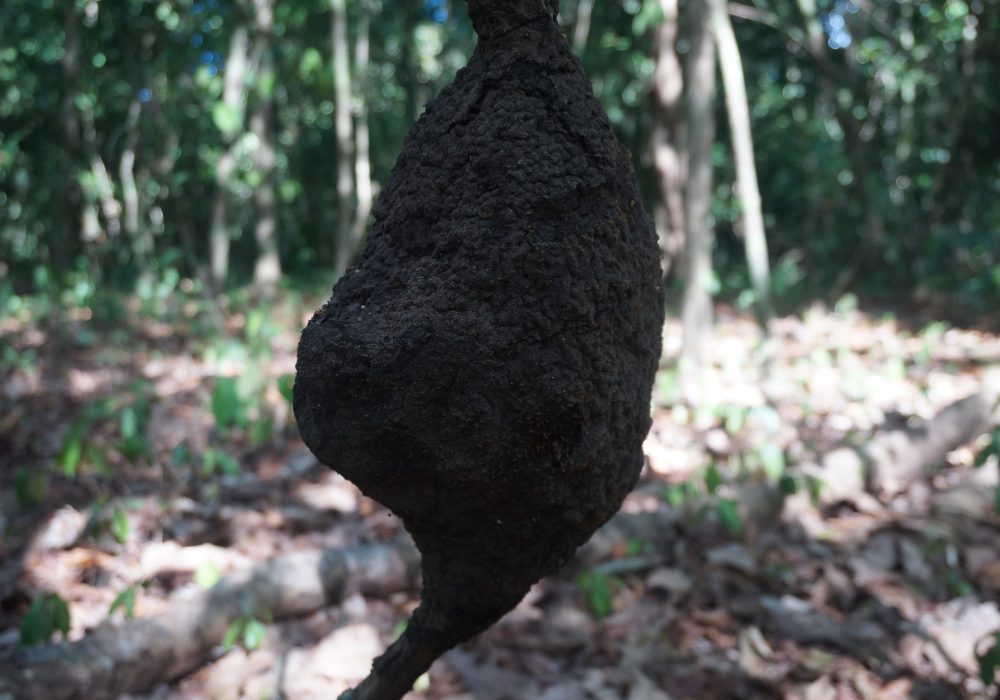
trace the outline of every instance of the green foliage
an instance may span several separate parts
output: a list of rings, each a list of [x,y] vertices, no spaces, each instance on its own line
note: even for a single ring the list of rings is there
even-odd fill
[[[772,442],[767,442],[759,447],[757,451],[757,456],[764,472],[770,479],[777,481],[784,476],[786,464],[784,453],[778,445]]]
[[[132,619],[134,615],[135,604],[139,588],[136,584],[128,587],[116,596],[109,607],[108,614],[110,616],[114,614],[117,610],[122,610],[124,616],[126,620]]]
[[[74,425],[69,431],[57,456],[57,464],[64,475],[70,477],[75,477],[83,455],[84,441],[84,431],[81,425]]]
[[[705,474],[705,484],[708,494],[715,494],[719,487],[724,481],[716,463],[712,462],[706,469]]]
[[[213,587],[221,580],[222,576],[221,572],[217,566],[209,561],[205,561],[198,566],[195,572],[194,578],[197,585],[203,590],[207,590]]]
[[[227,651],[232,650],[238,641],[248,652],[259,648],[266,635],[267,628],[264,623],[252,616],[242,616],[228,626],[223,639],[223,648]]]
[[[994,457],[1000,460],[1000,429],[995,429],[991,432],[989,442],[978,454],[975,461],[975,466],[980,467],[986,464],[990,457]]]
[[[741,537],[745,530],[743,518],[739,510],[738,504],[733,499],[720,499],[716,506],[717,513],[720,521],[727,530],[735,537]]]
[[[278,388],[280,393],[287,401],[289,406],[292,406],[293,396],[293,390],[295,378],[294,374],[284,374],[279,377],[278,382]]]
[[[616,589],[622,585],[617,577],[595,570],[589,570],[581,573],[577,579],[577,586],[584,595],[588,605],[594,615],[598,618],[605,618],[611,613],[615,588]]]
[[[692,502],[698,497],[698,490],[696,485],[690,481],[686,481],[680,484],[669,484],[664,487],[662,496],[664,501],[674,507],[681,507],[687,502]]]
[[[66,603],[59,595],[52,593],[45,593],[35,599],[22,621],[20,629],[20,637],[22,645],[27,646],[37,645],[49,641],[56,631],[60,631],[64,635],[69,634],[70,624],[70,612]]]
[[[48,475],[42,471],[36,470],[31,470],[21,467],[16,470],[14,477],[15,494],[18,504],[23,507],[29,507],[41,503],[44,499],[48,483]]]
[[[240,466],[238,460],[230,454],[220,449],[212,448],[208,448],[203,452],[202,459],[202,475],[209,476],[215,474],[217,470],[226,475],[232,476],[237,475],[241,472]]]
[[[980,677],[983,683],[989,686],[995,682],[997,669],[1000,669],[1000,632],[995,634],[992,646],[977,657],[979,665]]]
[[[782,494],[786,496],[792,495],[798,492],[800,487],[795,478],[787,474],[783,474],[779,480],[779,488]]]
[[[120,544],[124,544],[128,539],[131,531],[131,527],[126,513],[121,507],[115,507],[112,511],[110,530],[116,541]]]
[[[987,445],[977,456],[975,463],[978,468],[986,464],[991,456],[995,459],[996,468],[1000,471],[1000,429],[994,429],[991,434],[990,439]],[[994,508],[995,512],[1000,513],[1000,485],[995,489],[994,498]]]
[[[135,293],[143,313],[190,319],[193,331],[213,310],[199,266],[210,258],[210,236],[199,235],[220,204],[227,204],[225,231],[232,247],[227,282],[248,282],[257,252],[252,233],[258,216],[250,201],[265,177],[257,157],[261,136],[253,130],[252,112],[262,99],[273,107],[274,193],[283,204],[277,223],[283,269],[298,274],[333,263],[328,234],[337,219],[335,181],[314,157],[317,152],[335,153],[328,6],[321,2],[276,4],[269,41],[274,69],[257,70],[247,61],[236,101],[223,94],[235,38],[245,31],[254,54],[256,7],[238,9],[231,0],[71,5],[66,13],[23,0],[9,0],[0,10],[4,33],[0,61],[0,181],[0,312],[56,314],[69,307],[90,310],[94,322],[119,324],[134,311],[119,293]],[[1000,135],[994,127],[997,56],[986,48],[1000,41],[995,3],[935,2],[881,4],[872,12],[851,12],[847,3],[820,3],[818,21],[838,22],[822,64],[786,39],[805,36],[807,19],[794,3],[768,3],[768,22],[734,22],[747,77],[754,142],[772,260],[772,291],[779,301],[853,286],[852,293],[942,291],[983,310],[1000,299],[1000,175],[996,172]],[[352,65],[353,105],[364,104],[371,135],[370,163],[376,187],[385,183],[404,136],[426,99],[450,80],[476,44],[462,3],[454,0],[436,5],[348,2],[349,41],[357,41],[363,16],[370,26],[370,56],[365,66]],[[648,104],[656,60],[654,34],[663,17],[658,0],[595,3],[581,59],[621,141],[630,149],[651,211],[658,190],[649,150],[654,122]],[[740,209],[732,193],[733,167],[725,119],[721,119],[714,155],[718,184],[712,205],[718,231],[716,283],[743,305],[752,303],[736,221]],[[575,36],[577,1],[566,0],[562,14],[568,36]],[[128,193],[134,189],[139,231],[127,230]],[[68,31],[78,39],[78,59],[65,66]],[[5,350],[3,363],[18,360]]]
[[[118,437],[117,449],[125,459],[132,461],[141,457],[148,457],[150,449],[147,434],[151,408],[151,390],[148,382],[137,380],[131,384],[130,390],[115,396],[90,401],[78,412],[65,435],[56,458],[56,465],[62,474],[71,478],[77,477],[81,467],[88,466],[100,476],[111,476],[111,470],[104,443],[95,440],[95,433],[113,419],[115,426],[114,431]]]
[[[245,425],[247,421],[247,412],[245,403],[239,394],[237,386],[237,379],[233,377],[218,377],[212,394],[211,405],[217,428],[224,429]]]

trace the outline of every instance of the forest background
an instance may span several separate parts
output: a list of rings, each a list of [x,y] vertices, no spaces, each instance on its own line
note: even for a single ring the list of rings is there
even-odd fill
[[[636,170],[663,252],[669,311],[643,483],[626,508],[681,519],[684,537],[634,533],[550,584],[534,603],[551,619],[566,606],[588,615],[565,624],[575,658],[548,637],[528,649],[530,614],[435,668],[426,697],[487,696],[495,670],[526,698],[563,686],[568,697],[658,697],[891,697],[902,689],[929,697],[983,697],[1000,661],[1000,556],[996,552],[1000,434],[994,430],[1000,273],[1000,0],[562,0],[561,23]],[[97,626],[158,613],[186,585],[210,589],[224,573],[302,548],[388,541],[398,534],[380,509],[310,460],[297,437],[288,404],[297,334],[364,241],[374,203],[412,123],[469,57],[476,40],[461,0],[6,0],[0,11],[0,661],[53,638],[85,639]],[[281,611],[244,610],[222,624],[223,635],[186,668],[129,690],[198,695],[217,682],[238,695],[272,681],[266,656],[301,648],[317,669],[336,631],[368,624],[375,654],[413,602],[413,589],[382,601],[354,602],[277,635]],[[848,479],[826,455],[865,447],[868,476]],[[675,642],[667,667],[638,638],[661,623]],[[787,597],[798,596],[839,624],[816,637],[816,618],[796,618]],[[906,658],[911,624],[948,654]],[[870,456],[886,434],[911,446],[883,463]],[[903,656],[872,660],[862,631]],[[330,693],[366,669],[361,661],[331,683]],[[815,646],[834,660],[820,663],[806,652]],[[159,553],[168,542],[192,556]]]

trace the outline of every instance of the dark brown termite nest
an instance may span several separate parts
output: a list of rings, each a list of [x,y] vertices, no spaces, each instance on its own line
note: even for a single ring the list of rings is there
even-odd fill
[[[480,40],[470,61],[413,126],[375,209],[375,222],[361,255],[305,329],[299,344],[294,406],[303,439],[316,456],[401,517],[422,553],[423,594],[404,635],[374,664],[373,673],[350,697],[388,699],[401,697],[439,654],[487,628],[517,603],[537,580],[559,568],[617,510],[644,463],[640,446],[648,429],[650,391],[660,350],[662,306],[658,252],[650,220],[641,205],[628,155],[615,141],[607,118],[557,24],[555,0],[469,0],[469,11]]]

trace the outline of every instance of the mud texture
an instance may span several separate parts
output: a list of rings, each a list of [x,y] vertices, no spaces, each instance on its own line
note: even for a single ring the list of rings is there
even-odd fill
[[[471,0],[469,8],[480,42],[469,63],[414,124],[375,210],[375,224],[360,256],[304,330],[299,347],[294,406],[302,436],[315,455],[400,516],[423,554],[424,599],[406,633],[442,651],[486,628],[517,603],[535,581],[557,569],[617,509],[639,475],[643,460],[641,444],[648,429],[650,392],[661,344],[662,294],[655,234],[640,201],[628,155],[614,140],[609,122],[554,19],[556,3],[549,0]]]

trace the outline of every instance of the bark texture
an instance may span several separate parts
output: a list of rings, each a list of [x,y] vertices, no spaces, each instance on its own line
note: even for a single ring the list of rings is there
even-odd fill
[[[468,10],[481,40],[470,62],[416,122],[375,209],[375,224],[356,267],[350,268],[304,331],[299,348],[294,404],[303,439],[319,458],[400,515],[423,554],[424,597],[403,638],[375,665],[412,675],[423,662],[486,628],[518,602],[536,580],[558,568],[618,507],[635,482],[643,462],[641,443],[649,427],[649,396],[660,349],[662,306],[657,243],[651,222],[642,207],[627,154],[614,140],[607,118],[555,21],[556,4],[541,0],[471,1]]]

